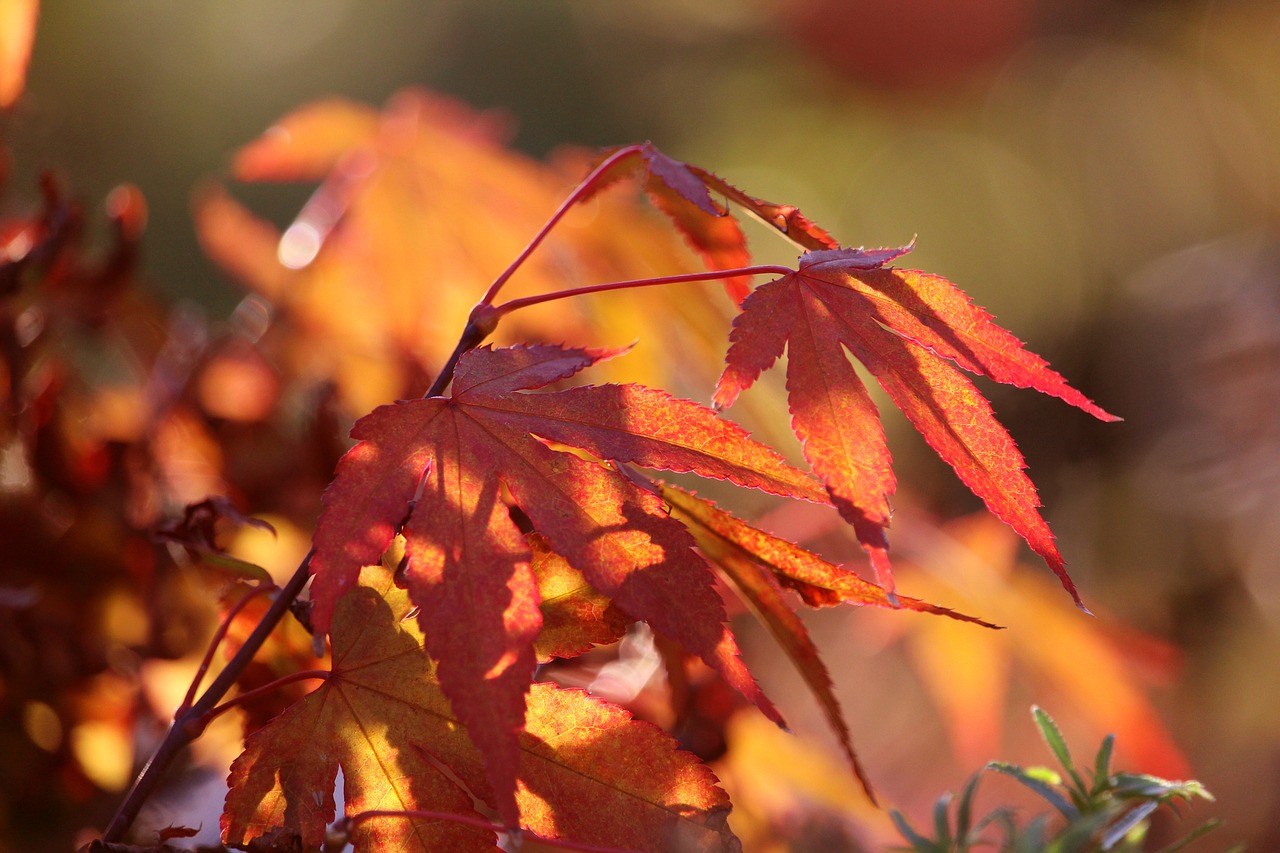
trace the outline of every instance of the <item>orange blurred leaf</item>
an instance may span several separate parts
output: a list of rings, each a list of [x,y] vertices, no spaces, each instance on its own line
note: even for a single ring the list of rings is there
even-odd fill
[[[320,180],[350,151],[368,143],[376,136],[380,123],[378,110],[337,97],[310,103],[292,112],[272,125],[260,138],[240,149],[233,159],[232,172],[239,179],[249,181],[273,180],[277,181]]]
[[[564,176],[501,145],[501,121],[425,91],[407,90],[395,95],[382,111],[336,98],[301,107],[236,154],[232,173],[242,181],[321,180],[320,185],[283,233],[248,212],[221,189],[204,189],[196,199],[196,216],[202,241],[214,259],[249,288],[273,301],[295,333],[287,338],[287,365],[298,374],[335,380],[349,410],[358,413],[408,393],[409,386],[445,360],[474,300],[536,231],[557,202]],[[558,234],[547,246],[559,259],[536,257],[522,269],[512,291],[527,292],[562,282],[579,261]],[[578,314],[549,311],[534,315],[562,333],[583,327]]]
[[[1082,618],[1080,612],[1062,606],[1051,582],[1017,559],[1017,539],[1008,528],[984,512],[947,523],[941,536],[916,538],[933,545],[915,554],[907,566],[912,586],[930,595],[980,605],[1010,629],[999,633],[967,631],[938,619],[897,625],[932,700],[941,709],[957,754],[970,765],[987,759],[998,750],[1005,716],[1006,686],[1015,673],[1061,698],[1054,701],[1064,722],[1072,715],[1086,719],[1097,736],[1114,731],[1119,747],[1139,770],[1171,778],[1188,776],[1187,764],[1142,687],[1128,647],[1138,641],[1144,649],[1163,648],[1161,671],[1169,675],[1175,665],[1176,652],[1154,638],[1129,631],[1115,639],[1111,620]]]
[[[20,97],[24,87],[39,14],[39,0],[0,0],[0,108],[9,107]]]
[[[784,585],[797,589],[809,604],[848,603],[894,608],[883,590],[846,569],[830,564],[803,548],[753,528],[710,503],[678,488],[660,483],[659,492],[672,509],[672,515],[684,523],[692,533],[701,552],[724,571],[770,631],[808,685],[821,706],[864,790],[874,799],[871,787],[851,744],[851,736],[833,692],[831,679],[804,625],[783,597]],[[989,627],[987,623],[904,596],[898,600],[901,608],[943,615]]]

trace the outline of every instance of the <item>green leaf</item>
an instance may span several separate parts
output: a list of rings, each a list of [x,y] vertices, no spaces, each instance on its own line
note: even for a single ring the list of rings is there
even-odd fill
[[[1094,784],[1091,793],[1094,797],[1110,784],[1110,763],[1114,748],[1115,740],[1115,734],[1107,734],[1104,738],[1095,759],[1094,778]]]
[[[1069,820],[1073,821],[1080,817],[1080,811],[1070,802],[1053,786],[1031,774],[1022,768],[1002,762],[990,762],[985,766],[989,769],[1011,776],[1046,800]]]
[[[919,853],[946,853],[935,844],[915,831],[902,813],[896,810],[890,810],[890,817],[898,831],[911,845],[910,849]]]
[[[1050,785],[1057,786],[1061,786],[1062,782],[1062,778],[1060,774],[1050,768],[1042,766],[1034,766],[1022,769],[1029,776]]]
[[[1046,853],[1046,840],[1048,819],[1047,815],[1039,815],[1030,823],[1022,833],[1013,832],[1010,836],[1013,840],[1010,846],[1014,853]],[[1011,817],[1008,823],[1012,830],[1013,825]]]
[[[1174,781],[1144,774],[1133,774],[1121,773],[1112,778],[1112,789],[1116,796],[1123,798],[1154,798],[1163,802],[1176,798],[1188,801],[1198,797],[1213,801],[1214,797],[1197,780]]]
[[[1158,801],[1146,801],[1125,815],[1107,830],[1100,842],[1101,847],[1104,851],[1112,848],[1159,807]]]
[[[1070,776],[1081,795],[1087,797],[1089,790],[1075,767],[1064,739],[1056,724],[1047,712],[1037,706],[1032,706],[1032,713],[1036,724],[1043,738],[1059,762]]]
[[[1055,837],[1043,853],[1092,853],[1097,849],[1093,839],[1117,813],[1112,808],[1101,811],[1082,815],[1073,821]]]
[[[934,805],[933,814],[937,845],[945,849],[951,849],[952,842],[948,810],[953,797],[949,791],[938,798]]]
[[[956,837],[959,844],[968,845],[972,818],[972,800],[981,777],[980,774],[974,774],[969,779],[962,790],[957,804],[956,827]]]

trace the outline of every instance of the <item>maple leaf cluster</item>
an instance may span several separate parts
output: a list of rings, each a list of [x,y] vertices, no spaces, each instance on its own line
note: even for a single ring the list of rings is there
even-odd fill
[[[670,158],[648,142],[607,150],[539,230],[554,179],[502,146],[499,126],[446,100],[410,91],[381,113],[336,100],[301,109],[237,155],[233,169],[241,180],[321,180],[320,187],[283,235],[251,217],[219,189],[205,189],[196,211],[208,251],[303,331],[288,338],[290,370],[331,381],[347,407],[398,396],[439,369],[426,395],[381,406],[358,420],[326,491],[307,559],[270,607],[258,598],[275,587],[264,568],[225,553],[218,540],[226,524],[273,529],[210,492],[265,493],[300,479],[296,470],[247,485],[230,428],[216,438],[201,425],[264,426],[279,401],[281,379],[242,334],[183,348],[180,326],[144,354],[151,367],[134,421],[100,398],[78,419],[63,394],[69,369],[54,357],[66,328],[114,329],[138,315],[129,289],[147,209],[138,191],[122,186],[106,203],[116,243],[103,262],[87,265],[78,257],[81,212],[47,179],[41,213],[0,227],[0,293],[4,303],[6,440],[34,462],[6,530],[37,516],[43,534],[52,525],[40,488],[64,488],[81,525],[102,491],[124,494],[123,572],[142,577],[176,549],[224,574],[223,591],[250,589],[231,605],[170,732],[197,731],[231,706],[246,709],[244,749],[231,766],[221,828],[226,845],[267,850],[346,843],[363,849],[494,850],[501,832],[580,849],[736,850],[728,797],[710,770],[662,729],[580,689],[555,686],[538,668],[615,642],[643,621],[667,650],[673,693],[685,656],[696,658],[772,722],[784,722],[743,661],[728,622],[721,580],[755,611],[812,691],[867,795],[873,796],[820,656],[793,604],[870,606],[927,613],[992,629],[990,623],[895,592],[887,535],[896,483],[880,415],[854,367],[859,362],[961,480],[1040,555],[1079,604],[1015,444],[965,373],[1044,392],[1105,420],[1116,419],[1080,394],[942,276],[891,266],[911,249],[849,249],[795,208],[751,196],[711,172]],[[514,312],[589,294],[691,283],[720,278],[736,312],[711,408],[635,382],[575,386],[575,376],[629,351],[545,343],[481,346]],[[832,509],[853,528],[876,582],[756,527],[704,498],[639,469],[700,477]],[[720,415],[785,353],[791,422],[811,474]],[[607,187],[634,179],[709,270],[565,287],[676,256],[653,236],[654,223],[601,198]],[[244,667],[310,575],[315,579],[298,619],[333,651],[326,663],[294,639],[277,644],[289,674]],[[0,109],[20,95],[38,6],[28,0],[6,4]],[[804,250],[794,268],[754,266],[735,210],[757,218]],[[614,238],[607,251],[562,217],[590,199],[605,226],[643,238]],[[514,338],[577,336],[593,324],[545,314]],[[484,214],[460,215],[427,202],[423,187],[484,198]],[[233,664],[196,700],[201,680],[224,639]],[[31,609],[25,590],[5,588],[5,606]],[[158,831],[160,847],[197,831],[174,826]],[[162,524],[158,507],[186,503],[182,520]],[[452,286],[421,287],[427,259],[444,259],[429,273]],[[311,455],[326,472],[336,455],[322,440]],[[128,821],[119,817],[95,849],[108,849]],[[514,299],[495,302],[518,268]],[[448,322],[466,322],[449,354]],[[234,682],[242,694],[214,708]],[[302,696],[297,682],[321,682]],[[167,737],[157,755],[177,752]],[[334,785],[342,772],[341,814]]]
[[[816,649],[783,592],[789,587],[811,606],[849,603],[918,610],[978,621],[895,593],[886,536],[896,484],[879,415],[849,356],[863,364],[955,473],[1042,556],[1078,603],[1018,450],[964,372],[1052,394],[1104,420],[1112,420],[942,277],[888,266],[908,250],[847,249],[793,208],[750,197],[711,173],[673,160],[646,143],[609,151],[549,223],[608,184],[635,175],[713,272],[600,285],[492,304],[509,273],[539,244],[545,229],[478,303],[454,353],[429,395],[380,407],[359,420],[324,498],[310,561],[313,628],[333,638],[335,667],[323,686],[252,737],[232,771],[224,828],[229,843],[244,843],[282,826],[314,844],[337,812],[330,792],[339,766],[346,772],[346,815],[370,815],[352,830],[358,848],[394,839],[399,847],[491,843],[492,833],[434,821],[420,806],[466,814],[470,794],[495,811],[502,825],[553,838],[648,849],[681,838],[692,849],[727,849],[735,843],[722,824],[727,802],[709,775],[680,759],[665,771],[690,780],[663,793],[700,801],[675,807],[610,776],[613,768],[582,757],[601,747],[645,764],[675,748],[663,735],[576,693],[534,682],[537,663],[617,639],[630,621],[641,621],[708,665],[776,723],[782,720],[742,661],[716,586],[716,566],[776,634],[823,707],[859,777],[866,783]],[[732,299],[741,303],[712,409],[639,384],[611,384],[543,390],[625,350],[531,344],[496,348],[478,345],[511,311],[567,296],[721,276]],[[641,475],[636,468],[693,474],[791,499],[834,505],[867,551],[878,585],[742,521],[693,494]],[[815,479],[719,415],[785,352],[792,424]],[[795,269],[753,267],[729,202],[758,217],[807,249]],[[636,804],[628,816],[599,821],[590,803]],[[404,552],[392,571],[376,568],[401,538]],[[317,741],[340,745],[318,757],[300,747]],[[759,271],[775,277],[752,291],[747,285]],[[432,768],[444,764],[466,789]]]

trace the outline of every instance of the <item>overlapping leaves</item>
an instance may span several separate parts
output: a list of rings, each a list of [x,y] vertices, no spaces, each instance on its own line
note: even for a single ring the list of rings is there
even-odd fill
[[[990,624],[907,596],[892,599],[884,589],[865,580],[847,568],[829,563],[804,548],[755,528],[693,494],[665,484],[658,486],[661,494],[671,507],[672,514],[688,527],[703,554],[723,571],[771,632],[819,702],[865,792],[874,800],[873,791],[853,748],[851,737],[834,694],[830,677],[802,621],[784,597],[784,588],[796,591],[812,607],[846,602],[863,606],[894,607],[945,616],[991,628]]]
[[[451,398],[435,397],[378,408],[352,430],[359,442],[340,463],[314,536],[314,624],[329,631],[337,603],[355,585],[362,566],[374,563],[403,526],[408,562],[403,576],[416,605],[427,651],[438,661],[441,686],[483,752],[502,817],[514,821],[513,796],[518,767],[517,734],[525,722],[525,698],[535,664],[534,642],[542,622],[529,548],[503,502],[503,488],[553,550],[631,617],[645,620],[720,671],[729,682],[774,719],[777,715],[740,660],[710,573],[685,528],[668,516],[661,500],[609,466],[546,446],[551,441],[579,448],[596,457],[726,480],[781,495],[822,501],[824,495],[808,477],[785,464],[777,454],[702,407],[641,386],[589,386],[536,394],[521,393],[567,377],[616,351],[540,346],[472,350],[458,364]]]
[[[824,665],[784,592],[790,588],[813,607],[844,602],[920,610],[977,621],[894,593],[886,536],[895,481],[879,415],[848,356],[862,363],[959,477],[1046,560],[1078,602],[1014,443],[963,371],[1052,394],[1106,421],[1114,418],[1086,399],[943,278],[886,266],[907,250],[847,250],[795,209],[749,196],[709,172],[672,160],[647,143],[616,150],[572,198],[580,201],[620,177],[638,173],[648,193],[716,270],[742,267],[750,258],[728,202],[762,219],[808,250],[795,270],[759,287],[743,300],[714,402],[727,407],[787,350],[789,408],[816,482],[707,408],[640,385],[586,386],[532,393],[622,352],[543,345],[473,349],[458,360],[451,393],[374,409],[351,432],[358,442],[339,464],[314,536],[314,627],[339,639],[352,596],[375,605],[360,577],[402,533],[406,550],[396,581],[405,588],[431,661],[431,698],[414,698],[402,726],[423,735],[417,747],[443,762],[509,826],[531,825],[529,737],[582,712],[563,704],[579,701],[531,683],[536,663],[616,639],[627,621],[639,619],[705,661],[774,721],[780,718],[740,659],[706,560],[716,563],[777,637],[822,706],[857,774],[862,775]],[[871,558],[880,587],[747,524],[685,492],[647,482],[627,465],[717,478],[785,497],[835,504]],[[356,747],[317,770],[283,766],[277,782],[256,771],[267,749],[257,734],[234,769],[227,837],[244,838],[275,821],[298,826],[298,798],[325,787],[339,763],[348,774],[349,808],[370,808],[359,782],[351,789]],[[428,761],[392,774],[379,762],[378,796],[412,808],[401,793],[431,776]],[[477,755],[459,769],[439,751],[457,728],[433,729],[432,714],[463,723]],[[368,734],[370,727],[332,721],[327,700],[289,710],[294,731],[336,725]],[[246,824],[244,790],[261,799],[280,812]],[[552,786],[544,808],[549,816],[565,796],[595,803],[591,793]],[[545,742],[554,762],[585,768],[566,741]],[[720,814],[725,804],[709,793],[696,814]],[[731,295],[742,298],[748,280],[740,274],[729,281]],[[344,690],[338,667],[319,693]],[[334,809],[320,800],[307,830]],[[729,842],[713,827],[710,847]],[[408,744],[396,744],[386,755],[409,754]],[[324,730],[336,742],[355,735]],[[464,342],[482,337],[469,325]],[[652,782],[673,769],[653,768]]]
[[[1020,452],[981,394],[959,370],[1053,395],[1103,420],[1118,420],[1083,396],[944,277],[886,266],[912,248],[864,250],[844,248],[795,208],[755,199],[706,170],[676,161],[646,143],[619,150],[609,176],[642,173],[645,189],[714,267],[723,268],[738,260],[739,240],[728,255],[700,237],[705,223],[726,218],[727,209],[712,194],[724,196],[805,248],[796,271],[760,286],[747,297],[732,327],[731,346],[714,397],[717,407],[727,407],[787,350],[791,422],[811,466],[826,484],[832,501],[855,530],[882,586],[893,593],[893,582],[886,535],[896,483],[879,413],[845,351],[866,367],[930,445],[954,469],[962,481],[1041,555],[1079,605],[1080,599],[1048,527],[1038,511],[1039,501]]]
[[[237,846],[282,833],[299,838],[307,849],[318,848],[337,812],[333,789],[339,768],[343,774],[343,812],[350,818],[372,811],[448,813],[482,823],[471,796],[493,808],[495,803],[482,760],[437,683],[437,667],[421,653],[422,635],[408,616],[412,606],[387,569],[374,565],[336,606],[332,620],[333,668],[321,686],[247,739],[245,751],[233,764],[222,826],[227,843]],[[516,739],[515,754],[522,785],[515,794],[521,826],[542,836],[632,849],[737,850],[737,845],[725,822],[730,803],[710,772],[656,728],[579,691],[538,684],[529,695],[529,725]],[[357,822],[351,836],[358,849],[421,851],[498,851],[493,830],[455,821],[396,814]]]

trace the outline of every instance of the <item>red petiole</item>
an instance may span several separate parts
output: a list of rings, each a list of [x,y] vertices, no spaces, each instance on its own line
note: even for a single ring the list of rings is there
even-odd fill
[[[550,231],[572,207],[592,192],[600,179],[606,173],[618,162],[642,149],[642,145],[629,145],[617,150],[598,165],[584,178],[548,219],[529,243],[513,261],[504,272],[497,277],[480,301],[479,305],[490,305],[496,297],[498,292],[545,238]]]
[[[289,674],[259,687],[242,693],[211,709],[200,718],[190,722],[202,728],[215,718],[237,706],[253,700],[261,696],[266,695],[288,684],[302,680],[327,680],[331,674],[329,670],[305,670]]]
[[[592,285],[510,300],[491,308],[491,315],[499,317],[517,309],[554,300],[601,292],[661,285],[704,281],[752,275],[786,275],[794,272],[792,268],[776,265],[759,265],[725,270],[711,270],[702,272],[614,282]]]
[[[263,585],[249,591],[231,607],[211,640],[205,655],[195,674],[182,703],[175,712],[175,717],[190,709],[195,700],[198,689],[212,663],[212,659],[221,644],[237,614],[256,596],[278,589],[273,585]]]

